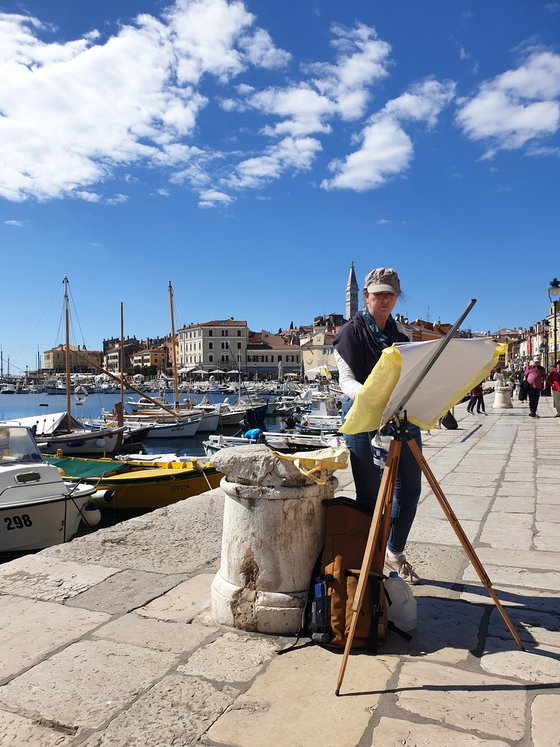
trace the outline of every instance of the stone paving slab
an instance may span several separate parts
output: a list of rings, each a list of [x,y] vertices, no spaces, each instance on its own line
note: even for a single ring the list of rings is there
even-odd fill
[[[238,691],[229,686],[217,687],[208,682],[198,678],[171,674],[145,693],[126,710],[120,713],[103,731],[92,735],[81,744],[85,747],[181,747],[199,743],[199,739],[232,703],[238,695]]]
[[[48,559],[41,553],[22,557],[0,566],[0,593],[13,594],[46,601],[55,601],[62,602],[85,591],[115,574],[119,569],[105,566],[100,564],[86,566],[72,561]]]
[[[265,662],[267,663],[276,656],[281,646],[279,640],[266,636],[259,637],[226,632],[216,640],[192,654],[187,663],[178,667],[178,671],[188,675],[198,676],[215,682],[234,683],[243,683],[252,680],[259,672]]]
[[[410,542],[423,542],[441,545],[449,545],[454,546],[460,544],[451,524],[441,511],[441,519],[425,516],[419,513],[416,518],[409,535]],[[467,537],[473,542],[479,527],[479,522],[465,520],[461,520],[460,523]]]
[[[121,570],[136,570],[166,574],[182,574],[189,575],[203,568],[215,565],[219,562],[223,519],[224,494],[219,488],[175,504],[94,532],[69,543],[52,547],[42,552],[42,557],[63,558],[94,566],[103,558],[103,564]],[[163,538],[161,542],[153,540],[159,537]]]
[[[488,673],[511,678],[515,678],[512,682],[519,681],[538,684],[541,688],[546,689],[547,685],[553,688],[557,688],[560,681],[560,648],[553,647],[548,644],[531,644],[526,646],[526,651],[520,651],[512,639],[488,637],[485,643],[485,650],[480,662],[482,668]]]
[[[512,568],[505,566],[484,565],[485,569],[494,586],[510,586],[523,587],[532,592],[533,589],[540,589],[553,591],[557,593],[556,589],[560,588],[560,572],[555,571],[545,572],[533,572],[518,568]],[[465,570],[463,577],[464,581],[479,581],[477,574],[472,566],[468,566]]]
[[[0,619],[3,623],[0,627],[0,681],[14,676],[39,662],[46,656],[64,646],[69,644],[107,621],[109,616],[102,613],[68,608],[62,605],[34,600],[28,598],[0,595]]]
[[[479,738],[465,731],[454,730],[433,724],[412,723],[406,720],[382,717],[378,725],[374,730],[370,747],[508,747],[509,743],[500,740]]]
[[[106,612],[112,615],[121,615],[144,605],[157,598],[184,580],[184,575],[165,575],[137,570],[123,570],[108,578],[68,601],[68,605]]]
[[[157,652],[123,643],[119,644],[110,641],[99,640],[95,641],[79,641],[32,668],[0,689],[0,707],[18,709],[42,719],[50,720],[65,728],[72,729],[100,728],[104,722],[136,699],[140,692],[161,678],[176,661],[176,655],[159,651]]]
[[[156,650],[183,654],[191,652],[218,634],[219,628],[214,625],[203,626],[195,623],[187,623],[171,621],[164,621],[153,618],[142,617],[135,613],[131,613],[109,622],[91,633],[93,637],[131,644]]]
[[[560,711],[560,694],[556,693],[537,695],[532,704],[531,710],[532,726],[531,730],[534,747],[558,747],[560,740],[558,726],[555,719],[550,718],[551,714],[558,714]]]
[[[274,743],[287,747],[322,745],[326,747],[355,747],[359,742],[392,673],[378,657],[359,655],[350,655],[340,698],[334,696],[341,656],[318,647],[310,647],[294,652],[289,652],[272,660],[266,671],[256,679],[250,689],[236,700],[231,709],[220,718],[207,733],[212,742],[230,747],[261,747],[265,744]]]
[[[170,620],[186,622],[190,622],[204,609],[210,605],[210,589],[215,573],[210,574],[200,574],[189,580],[183,582],[155,600],[137,610],[138,614],[145,617],[153,617],[163,620]]]
[[[497,587],[493,585],[495,593],[503,607],[521,606],[527,609],[548,612],[560,615],[560,596],[549,591],[503,586]],[[465,591],[460,594],[460,599],[473,604],[494,605],[494,601],[483,586],[465,585]]]
[[[417,614],[418,623],[416,630],[411,632],[412,638],[409,643],[396,633],[390,631],[387,643],[382,646],[381,653],[385,660],[389,654],[410,657],[422,657],[423,661],[443,662],[450,664],[458,664],[467,661],[471,651],[478,647],[481,621],[485,613],[484,609],[476,606],[440,598],[436,599],[423,597],[418,599]],[[393,659],[391,667],[395,668],[397,663]]]
[[[489,676],[463,669],[424,662],[404,662],[396,689],[398,706],[404,711],[442,724],[466,730],[475,735],[482,737],[503,738],[514,741],[522,738],[525,732],[525,691],[511,680]]]
[[[452,498],[447,500],[460,522],[471,520],[479,523],[487,513],[492,502],[492,497],[487,497],[457,494],[453,494]],[[419,507],[417,516],[438,518],[436,519],[446,518],[438,501],[431,491],[424,502]]]
[[[492,512],[485,522],[479,542],[488,544],[495,547],[524,550],[528,550],[532,547],[533,535],[533,524],[534,518],[532,514],[514,514],[502,512]]]
[[[50,728],[46,723],[42,724],[14,713],[10,713],[0,710],[0,744],[4,747],[20,747],[25,744],[34,747],[64,747],[70,745],[73,740],[74,729],[66,730],[58,728]]]

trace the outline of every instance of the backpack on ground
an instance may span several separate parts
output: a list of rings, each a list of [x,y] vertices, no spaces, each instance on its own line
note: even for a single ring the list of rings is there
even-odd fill
[[[324,547],[314,570],[309,596],[305,606],[303,627],[314,642],[336,649],[343,649],[346,644],[353,613],[352,606],[367,542],[372,516],[371,512],[358,506],[354,500],[340,497],[323,502],[326,509],[326,526]],[[387,622],[386,598],[383,589],[383,565],[384,555],[378,549],[374,555],[368,581],[365,587],[362,603],[351,648],[365,648],[371,652],[376,652],[378,644],[386,638]]]

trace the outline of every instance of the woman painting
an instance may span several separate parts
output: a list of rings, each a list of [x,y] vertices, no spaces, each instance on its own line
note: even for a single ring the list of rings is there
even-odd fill
[[[341,329],[334,340],[335,356],[339,372],[339,382],[344,395],[342,404],[343,416],[348,412],[356,396],[379,359],[383,349],[396,343],[410,341],[401,325],[396,322],[391,314],[401,292],[399,279],[395,270],[388,268],[375,268],[366,276],[363,294],[364,308],[356,313]],[[390,570],[394,570],[409,583],[417,583],[418,577],[404,554],[407,539],[415,516],[421,488],[421,471],[405,440],[402,445],[397,480],[392,506],[392,522],[386,550],[385,564]],[[373,463],[371,440],[375,433],[361,433],[346,436],[346,442],[351,454],[351,467],[356,490],[357,503],[373,511],[383,471]],[[409,425],[409,435],[421,446],[420,429],[413,425]]]

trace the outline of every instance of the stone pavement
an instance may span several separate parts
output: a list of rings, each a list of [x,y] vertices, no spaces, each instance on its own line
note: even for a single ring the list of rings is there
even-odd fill
[[[205,745],[323,747],[512,745],[546,747],[560,744],[560,448],[560,419],[554,419],[550,399],[541,399],[539,419],[528,418],[526,405],[516,402],[513,410],[492,411],[492,396],[488,397],[488,416],[467,415],[464,404],[455,409],[459,430],[425,433],[423,451],[524,643],[526,652],[519,651],[428,487],[424,488],[407,553],[424,580],[413,590],[418,600],[418,628],[409,644],[391,632],[379,656],[357,654],[350,656],[340,698],[334,695],[341,655],[313,646],[276,656],[286,640],[219,627],[209,614],[210,583],[219,565],[223,495],[219,489],[59,546],[0,566],[0,745],[111,747]],[[341,494],[352,494],[349,470],[338,473]]]

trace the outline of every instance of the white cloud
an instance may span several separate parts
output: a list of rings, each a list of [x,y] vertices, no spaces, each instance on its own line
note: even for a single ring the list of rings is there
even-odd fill
[[[5,225],[17,227],[21,227],[24,225],[24,221],[16,220],[5,220],[4,223]]]
[[[532,51],[522,64],[482,84],[477,94],[463,103],[457,114],[457,123],[469,139],[487,141],[489,147],[484,157],[491,158],[497,150],[522,148],[528,141],[541,140],[557,132],[560,126],[560,55],[547,51]]]
[[[388,115],[399,120],[413,120],[426,122],[431,127],[435,126],[441,110],[453,99],[455,92],[455,84],[451,82],[441,83],[435,80],[429,79],[412,85],[409,90],[399,97],[388,102],[383,110],[383,116]]]
[[[400,122],[414,121],[425,122],[430,128],[434,126],[441,111],[453,98],[456,85],[452,82],[441,83],[430,79],[412,85],[409,90],[397,98],[391,100],[377,113],[371,117],[368,124],[355,139],[361,144],[359,148],[344,159],[336,159],[332,161],[329,168],[334,174],[333,178],[323,180],[321,186],[325,189],[349,189],[361,192],[379,187],[392,177],[404,172],[409,166],[413,156],[412,142]]]
[[[306,170],[310,167],[316,155],[322,148],[321,143],[316,139],[309,137],[286,137],[276,144],[269,147],[263,155],[244,160],[238,164],[233,175],[224,180],[224,184],[235,189],[260,188],[272,180],[277,179],[289,169]]]
[[[338,160],[331,162],[330,169],[336,174],[332,179],[323,181],[321,186],[326,189],[340,188],[363,192],[380,186],[390,177],[403,171],[408,167],[413,153],[412,143],[409,137],[395,121],[387,117],[368,125],[362,132],[362,143],[360,148],[342,161]]]
[[[284,65],[290,55],[275,48],[268,34],[254,25],[254,16],[246,11],[243,3],[220,0],[177,0],[162,21],[144,13],[102,44],[95,29],[80,39],[63,43],[43,41],[51,30],[37,19],[20,15],[0,14],[0,112],[0,196],[16,202],[31,198],[43,200],[71,195],[94,201],[92,186],[98,187],[120,167],[135,163],[156,164],[170,169],[198,157],[201,149],[194,150],[183,141],[193,136],[200,112],[209,101],[196,87],[206,75],[225,81],[253,65],[270,68]]]

